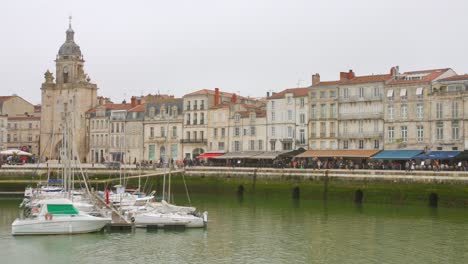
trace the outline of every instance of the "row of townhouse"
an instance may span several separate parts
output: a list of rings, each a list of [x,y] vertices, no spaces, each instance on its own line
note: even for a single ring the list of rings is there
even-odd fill
[[[437,150],[463,150],[467,147],[468,131],[465,127],[465,119],[468,115],[468,107],[465,103],[468,97],[468,75],[457,75],[451,68],[416,71],[400,73],[398,67],[392,67],[389,74],[358,76],[352,71],[340,73],[340,80],[322,82],[318,73],[312,76],[312,85],[309,89],[310,112],[309,127],[309,148],[314,149],[404,149]]]

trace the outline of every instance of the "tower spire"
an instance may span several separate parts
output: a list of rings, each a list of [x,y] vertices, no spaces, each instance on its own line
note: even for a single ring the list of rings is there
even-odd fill
[[[69,16],[69,29],[73,28],[71,26],[71,24],[72,16]]]

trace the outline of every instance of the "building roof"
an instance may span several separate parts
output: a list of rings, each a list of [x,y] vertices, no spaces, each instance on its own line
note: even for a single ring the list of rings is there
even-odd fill
[[[203,89],[184,95],[183,97],[189,96],[204,95],[214,95],[216,91],[208,89]],[[219,95],[223,97],[231,97],[235,94],[226,92],[219,91]],[[244,97],[238,96],[236,97],[241,98],[243,98]]]
[[[0,102],[5,102],[17,96],[0,96]]]
[[[236,113],[240,114],[241,118],[246,118],[250,117],[250,113],[255,112],[257,118],[267,117],[266,116],[266,110],[262,109],[257,109],[259,110],[251,111],[237,111]]]
[[[91,113],[96,112],[97,108],[101,107],[105,107],[106,111],[115,110],[129,110],[132,108],[133,108],[131,104],[116,104],[108,103],[106,104],[100,105],[95,107],[88,110],[87,113]]]
[[[442,79],[438,80],[441,81],[453,81],[464,80],[468,80],[468,74],[465,74],[461,75],[457,75],[449,77]]]
[[[422,74],[427,73],[427,75],[423,76],[421,79],[415,80],[399,79],[399,78],[392,80],[388,83],[389,85],[402,84],[424,83],[431,82],[449,70],[451,70],[448,68],[446,69],[442,69],[426,70],[420,71],[406,72],[401,75],[401,76],[410,75]]]
[[[339,79],[338,81],[329,81],[319,82],[318,84],[312,85],[312,87],[323,86],[335,85],[339,85],[340,83]]]
[[[309,88],[305,87],[306,88],[292,88],[286,89],[280,92],[276,93],[275,93],[266,99],[279,99],[284,98],[286,94],[292,93],[294,97],[304,97],[308,96],[308,94]]]
[[[145,112],[146,110],[146,106],[145,104],[142,104],[138,105],[128,110],[130,112]]]

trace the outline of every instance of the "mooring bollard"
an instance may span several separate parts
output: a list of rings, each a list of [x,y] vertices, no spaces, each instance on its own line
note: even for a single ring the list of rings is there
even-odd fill
[[[239,196],[243,196],[245,189],[243,185],[239,185],[237,189],[237,195]]]
[[[362,203],[363,199],[363,191],[359,189],[360,190],[355,191],[354,200],[355,203],[360,203],[358,204]]]
[[[300,198],[300,188],[297,186],[293,188],[292,191],[292,198],[297,200],[298,199]]]
[[[430,193],[429,196],[429,206],[432,207],[438,207],[438,194],[436,193]]]

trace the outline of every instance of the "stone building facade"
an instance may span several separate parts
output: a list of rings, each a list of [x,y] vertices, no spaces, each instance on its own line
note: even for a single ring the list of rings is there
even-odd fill
[[[309,148],[314,150],[317,149],[338,149],[338,88],[339,81],[335,81],[321,82],[319,73],[312,76],[312,85],[310,89],[308,98],[309,100],[309,124],[308,122],[309,130]]]
[[[433,117],[435,113],[432,109],[436,109],[432,99],[438,98],[442,101],[445,100],[450,106],[450,99],[445,96],[434,97],[433,88],[436,80],[455,75],[454,71],[450,69],[440,69],[416,71],[398,73],[398,66],[396,74],[385,86],[384,97],[384,148],[388,150],[406,149],[415,150],[435,150],[432,147],[434,141],[432,128],[435,123]]]
[[[183,99],[171,97],[158,97],[150,99],[146,102],[146,109],[144,121],[144,160],[155,162],[166,162],[171,159],[175,161],[183,159],[183,151],[181,142],[183,130]]]
[[[59,151],[61,147],[61,137],[66,122],[73,133],[73,147],[76,151],[79,159],[84,162],[89,152],[86,137],[87,136],[85,115],[88,110],[96,106],[97,102],[97,88],[96,84],[91,83],[88,75],[84,71],[84,60],[80,48],[74,41],[74,32],[70,25],[66,33],[66,41],[62,45],[59,50],[55,61],[56,65],[56,81],[50,71],[45,72],[45,80],[42,86],[41,102],[42,110],[41,116],[40,149],[45,150],[44,155],[52,159],[58,159]]]
[[[34,115],[36,111],[35,110],[35,106],[29,102],[22,98],[16,95],[11,95],[13,96],[0,96],[0,115],[6,115],[11,117],[18,116],[25,116]]]
[[[208,151],[213,152],[228,152],[230,149],[229,139],[232,131],[229,129],[230,111],[232,102],[223,102],[223,103],[213,106],[209,109],[208,128]]]
[[[20,149],[35,155],[39,157],[40,151],[39,147],[40,133],[40,127],[41,123],[40,117],[32,116],[15,116],[11,117],[8,117],[7,130],[6,149]]]
[[[251,151],[266,151],[267,135],[267,126],[266,111],[264,106],[259,106],[240,103],[230,105],[229,125],[228,130],[232,130],[229,132],[230,148],[230,152]]]
[[[308,122],[309,118],[308,113],[308,98],[309,88],[295,88],[284,90],[278,93],[273,94],[267,98],[267,106],[268,142],[265,150],[272,151],[293,150],[302,147],[308,150]]]
[[[7,137],[8,129],[7,131],[8,116],[6,115],[0,115],[0,151],[8,149],[7,148]]]

